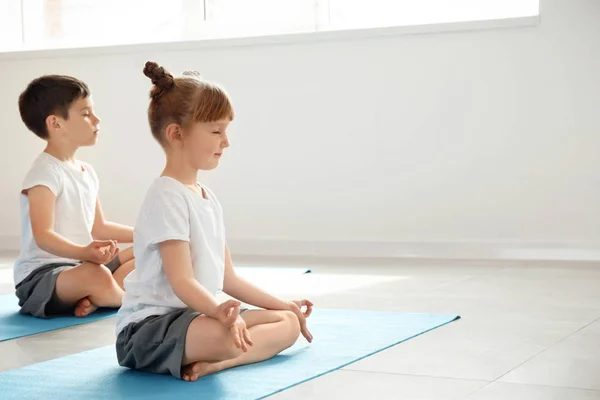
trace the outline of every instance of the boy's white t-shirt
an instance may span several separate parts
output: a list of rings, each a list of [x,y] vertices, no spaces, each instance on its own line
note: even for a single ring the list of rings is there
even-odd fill
[[[29,211],[30,211],[29,197],[22,192],[40,185],[48,187],[56,197],[54,212],[54,232],[79,245],[88,245],[93,239],[91,233],[95,216],[96,205],[99,189],[99,180],[92,166],[82,161],[77,161],[78,167],[72,165],[59,160],[48,153],[43,152],[35,159],[22,184],[20,198],[21,226],[21,237],[20,254],[14,266],[14,284],[18,284],[37,268],[50,263],[74,263],[80,261],[56,256],[43,250],[37,245],[33,236]]]
[[[140,321],[151,315],[161,315],[177,309],[186,308],[186,304],[175,294],[166,277],[158,245],[162,242],[170,240],[181,240],[189,243],[194,276],[205,289],[214,295],[223,288],[226,238],[221,205],[209,189],[199,184],[206,194],[207,198],[193,191],[188,187],[171,177],[159,177],[151,185],[142,204],[134,230],[134,256],[136,260],[136,267],[124,280],[125,293],[121,307],[118,312],[116,330],[117,334],[130,323]]]

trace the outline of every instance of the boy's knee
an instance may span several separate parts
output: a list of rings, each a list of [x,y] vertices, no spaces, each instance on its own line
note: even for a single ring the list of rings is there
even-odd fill
[[[89,263],[88,266],[90,281],[95,284],[103,287],[112,286],[114,283],[114,279],[110,270],[106,267],[104,265]]]

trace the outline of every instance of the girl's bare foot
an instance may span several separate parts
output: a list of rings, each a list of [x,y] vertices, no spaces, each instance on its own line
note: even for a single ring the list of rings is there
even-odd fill
[[[227,361],[215,362],[204,362],[200,361],[189,364],[183,367],[182,372],[182,378],[186,381],[196,381],[198,378],[218,372],[228,367],[232,360],[225,360]]]
[[[204,368],[203,364],[209,364],[205,362],[195,362],[183,367],[182,374],[182,378],[186,381],[196,381],[200,375],[201,374],[201,370]]]
[[[98,308],[86,297],[78,301],[74,313],[76,317],[84,317],[90,314],[96,310]]]

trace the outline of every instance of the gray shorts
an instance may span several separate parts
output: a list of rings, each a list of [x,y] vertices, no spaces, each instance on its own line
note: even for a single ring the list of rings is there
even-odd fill
[[[72,304],[67,304],[63,302],[57,297],[55,289],[58,276],[64,270],[69,269],[81,264],[81,263],[55,263],[43,265],[32,272],[22,281],[16,287],[16,294],[19,300],[20,313],[30,315],[41,318],[49,318],[57,316],[73,315],[75,306]],[[121,265],[117,255],[105,266],[113,272]]]
[[[124,367],[147,372],[162,374],[170,374],[178,379],[182,379],[182,366],[184,355],[186,338],[189,325],[194,319],[202,314],[186,308],[161,315],[152,315],[138,322],[129,323],[118,335],[116,342],[116,351],[119,364]],[[240,314],[248,310],[243,306],[240,310]]]
[[[184,354],[186,337],[188,328],[193,319],[202,314],[188,309],[180,309],[166,314],[150,316],[138,322],[129,323],[118,335],[116,342],[116,351],[119,364],[124,367],[147,372],[162,374],[170,374],[177,378],[182,379],[181,371]]]

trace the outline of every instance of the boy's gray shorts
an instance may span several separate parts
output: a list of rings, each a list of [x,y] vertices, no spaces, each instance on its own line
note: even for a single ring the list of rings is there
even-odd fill
[[[19,304],[20,308],[19,313],[32,315],[40,318],[49,318],[57,316],[73,315],[75,306],[72,304],[66,304],[60,301],[56,294],[56,281],[60,272],[74,267],[82,263],[53,263],[44,265],[36,269],[32,272],[22,281],[16,287],[16,294],[19,300]],[[117,255],[105,266],[113,272],[121,265]]]
[[[186,337],[188,328],[193,319],[202,314],[184,308],[161,315],[152,315],[140,321],[131,323],[121,330],[117,337],[116,344],[116,351],[119,364],[124,367],[147,372],[162,374],[170,374],[177,378],[182,379],[181,371],[184,354]]]

